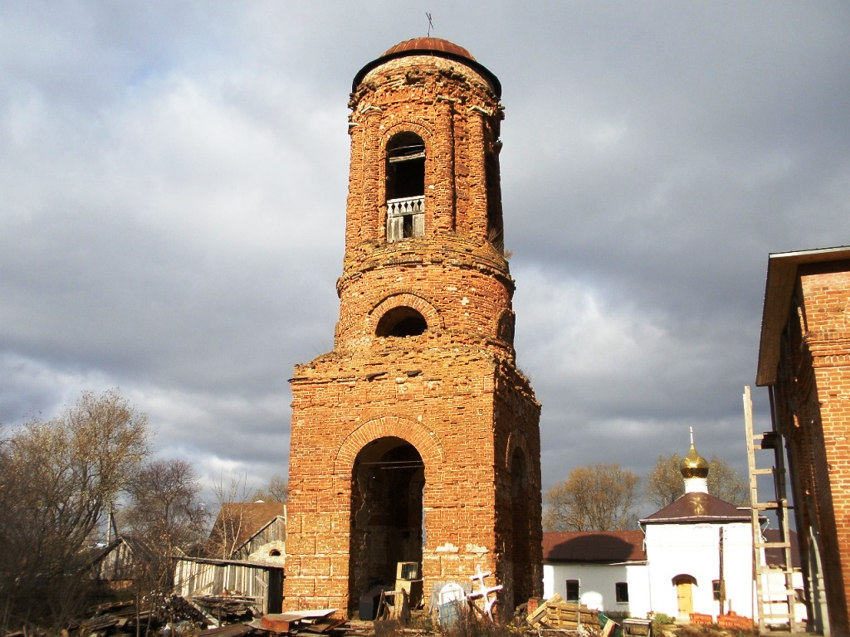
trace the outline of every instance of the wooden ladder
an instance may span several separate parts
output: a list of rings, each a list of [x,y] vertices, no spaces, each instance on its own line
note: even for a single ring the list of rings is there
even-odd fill
[[[753,544],[753,564],[759,627],[760,633],[778,629],[795,632],[802,631],[802,623],[797,621],[795,614],[796,593],[794,587],[789,522],[789,506],[786,491],[786,473],[781,435],[776,430],[756,435],[753,431],[752,404],[750,386],[745,386],[743,398],[747,440],[748,466]],[[780,564],[784,582],[784,595],[780,598],[773,598],[774,591],[767,581],[769,569],[764,553],[765,549],[779,549],[781,557]],[[762,512],[773,511],[777,518],[779,530],[779,540],[771,542],[765,540],[761,529]],[[773,500],[761,501],[758,492],[758,477],[770,474],[773,478]],[[773,450],[773,466],[759,469],[756,462],[756,450]]]

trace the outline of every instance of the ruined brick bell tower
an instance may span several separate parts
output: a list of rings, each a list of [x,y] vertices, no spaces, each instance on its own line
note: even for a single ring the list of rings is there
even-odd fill
[[[505,590],[499,595],[502,612],[512,612],[515,605],[542,594],[539,405],[525,376],[516,368],[513,344],[514,318],[511,303],[514,287],[503,248],[499,163],[500,81],[461,47],[437,38],[420,38],[398,44],[356,73],[350,103],[351,158],[343,272],[336,285],[341,304],[333,351],[295,368],[293,387],[285,605],[287,609],[335,607],[353,614],[366,593],[379,585],[394,586],[398,561],[420,564],[426,605],[434,582],[467,582],[478,566],[494,573]]]

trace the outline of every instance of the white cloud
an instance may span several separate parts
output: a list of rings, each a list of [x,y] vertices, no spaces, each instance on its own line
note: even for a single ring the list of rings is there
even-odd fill
[[[316,3],[53,4],[12,0],[0,5],[0,384],[0,424],[54,414],[83,390],[117,386],[152,418],[158,453],[192,458],[207,482],[225,471],[257,482],[286,470],[289,414],[287,380],[294,366],[331,348],[338,304],[334,284],[341,271],[348,159],[347,96],[356,71],[396,42],[425,33],[423,12],[404,3],[337,4],[332,11]],[[486,12],[440,0],[431,8],[437,35],[463,45],[502,80],[506,112],[502,169],[507,247],[515,252],[517,352],[543,403],[544,472],[549,482],[575,464],[615,458],[631,468],[649,467],[657,454],[684,450],[678,432],[692,423],[707,432],[700,450],[742,459],[738,435],[741,386],[753,379],[767,252],[843,244],[850,203],[848,40],[842,32],[850,11],[844,3],[650,4],[617,7],[570,3],[498,4]]]

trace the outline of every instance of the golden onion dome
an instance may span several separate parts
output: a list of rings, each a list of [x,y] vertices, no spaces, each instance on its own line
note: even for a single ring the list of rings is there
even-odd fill
[[[691,443],[690,450],[680,464],[680,470],[684,479],[693,478],[707,478],[709,471],[709,463],[697,452],[693,443]]]

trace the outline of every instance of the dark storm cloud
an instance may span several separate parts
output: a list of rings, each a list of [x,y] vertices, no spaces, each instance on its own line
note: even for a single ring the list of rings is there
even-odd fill
[[[240,475],[253,484],[286,470],[291,368],[331,348],[338,302],[333,284],[341,271],[348,156],[346,99],[357,70],[396,42],[424,34],[428,24],[420,7],[403,3],[174,3],[58,5],[12,1],[0,6],[0,184],[4,196],[0,241],[0,424],[11,425],[35,416],[49,417],[83,390],[119,386],[156,426],[158,454],[191,459],[209,482]],[[502,80],[507,118],[503,125],[502,181],[507,247],[513,251],[518,360],[543,402],[544,484],[548,487],[580,463],[613,460],[643,474],[659,453],[684,452],[690,425],[705,456],[720,454],[743,469],[741,392],[753,381],[767,253],[846,244],[850,175],[848,7],[843,3],[498,3],[489,9],[438,2],[430,7],[438,36],[460,43]],[[764,399],[757,394],[757,419],[766,422]]]

